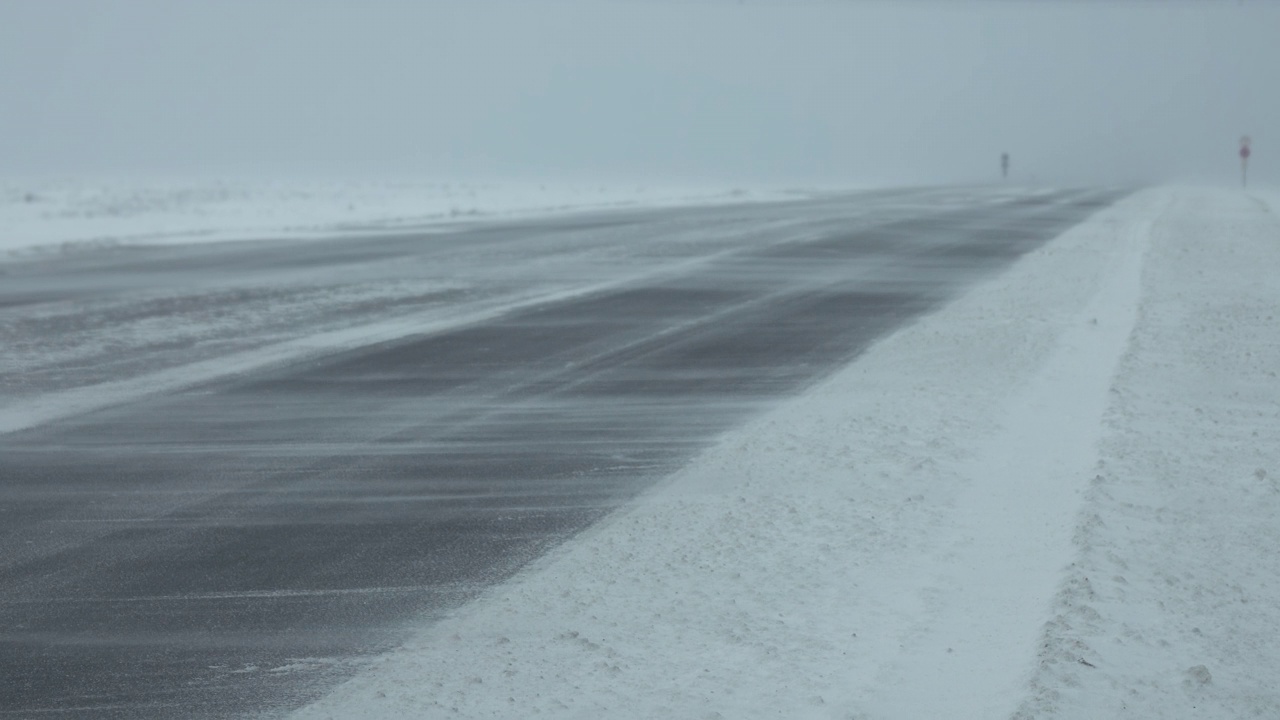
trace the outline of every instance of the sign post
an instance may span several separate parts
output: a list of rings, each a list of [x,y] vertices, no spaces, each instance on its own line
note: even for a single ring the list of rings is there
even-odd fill
[[[1239,155],[1241,159],[1242,177],[1242,187],[1247,187],[1247,173],[1248,161],[1251,154],[1251,139],[1248,135],[1241,137]]]

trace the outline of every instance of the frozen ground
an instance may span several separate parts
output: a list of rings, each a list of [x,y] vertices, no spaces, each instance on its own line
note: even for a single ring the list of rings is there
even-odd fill
[[[792,198],[806,194],[804,190],[599,185],[516,182],[501,183],[405,181],[292,181],[187,179],[9,179],[0,179],[0,260],[88,245],[151,244],[222,240],[320,236],[357,229],[397,229],[449,222],[620,207],[655,206]]]
[[[854,718],[1135,717],[1279,717],[1280,525],[1280,331],[1280,216],[1280,194],[1165,188],[1141,193],[1096,216],[938,313],[886,339],[828,382],[731,434],[668,482],[387,656],[319,702],[297,713],[297,718],[506,717]]]

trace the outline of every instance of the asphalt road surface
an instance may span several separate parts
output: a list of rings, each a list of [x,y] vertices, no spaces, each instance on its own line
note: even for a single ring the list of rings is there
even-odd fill
[[[956,296],[1119,197],[1106,191],[1017,193],[962,188],[870,193],[775,204],[626,212],[411,232],[353,231],[351,237],[309,242],[262,242],[162,248],[100,248],[0,266],[0,388],[10,432],[0,434],[0,717],[243,717],[284,712],[317,696],[417,626],[459,606],[669,474],[721,433],[844,365],[876,339]]]

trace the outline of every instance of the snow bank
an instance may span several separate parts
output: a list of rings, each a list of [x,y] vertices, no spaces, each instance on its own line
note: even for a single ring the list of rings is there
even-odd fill
[[[303,237],[355,228],[391,230],[433,223],[610,208],[795,198],[800,191],[682,187],[610,186],[536,183],[472,183],[409,181],[265,181],[186,179],[156,180],[90,180],[0,179],[0,258],[85,245],[196,242],[274,237]]]
[[[652,717],[925,718],[1176,716],[1221,718],[1278,714],[1280,653],[1271,639],[1280,627],[1280,512],[1280,382],[1280,343],[1273,318],[1280,312],[1280,222],[1263,204],[1232,193],[1162,189],[1133,196],[1025,258],[1000,278],[880,343],[827,383],[728,436],[678,475],[480,601],[433,625],[296,718],[487,717]]]
[[[1033,693],[1019,717],[1280,718],[1280,601],[1280,305],[1280,215],[1280,202],[1268,205],[1235,192],[1181,193],[1153,229],[1153,252],[1145,266],[1141,317],[1115,383],[1101,455],[1074,538],[1079,553],[1057,597],[1055,616],[1045,627]]]

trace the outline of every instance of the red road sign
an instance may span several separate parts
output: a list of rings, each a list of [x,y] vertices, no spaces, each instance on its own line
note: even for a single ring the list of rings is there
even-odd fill
[[[1241,158],[1246,160],[1250,157],[1251,151],[1249,145],[1243,145],[1239,152]]]

